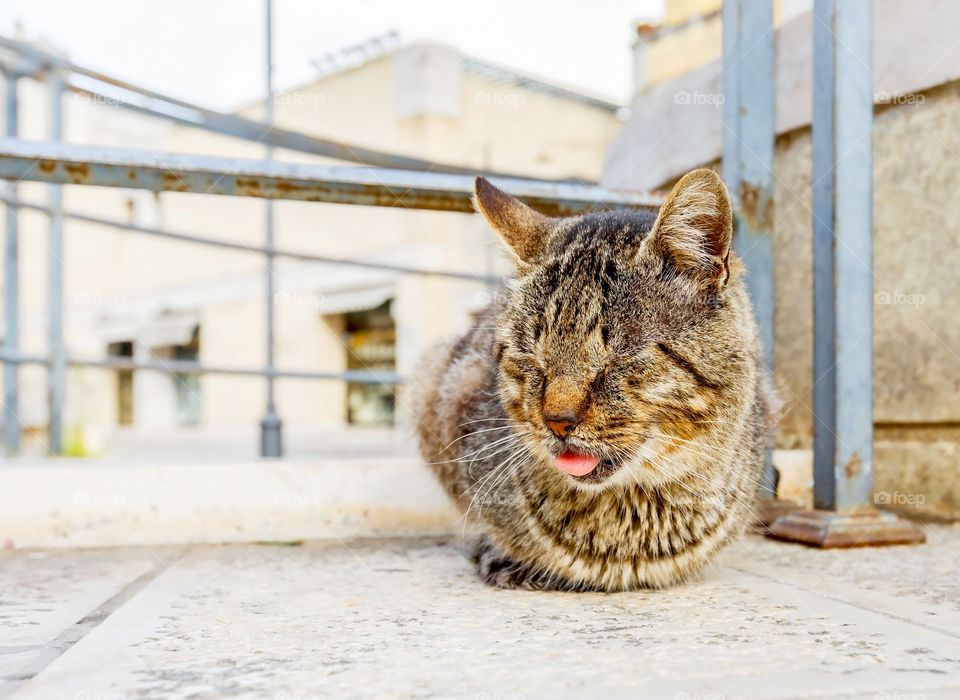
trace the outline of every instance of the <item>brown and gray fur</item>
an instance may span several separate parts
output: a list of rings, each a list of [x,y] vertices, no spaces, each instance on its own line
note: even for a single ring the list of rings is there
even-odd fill
[[[478,177],[474,204],[509,247],[517,268],[467,335],[426,354],[412,384],[413,413],[422,453],[445,489],[484,532],[474,557],[483,580],[499,587],[612,591],[667,586],[695,576],[741,530],[750,516],[771,426],[771,400],[752,311],[742,280],[743,266],[731,251],[732,217],[728,192],[715,172],[697,169],[678,183],[657,216],[639,211],[617,211],[562,218],[544,216]],[[601,465],[585,477],[573,477],[554,466],[554,457],[568,450],[602,457]],[[568,416],[576,427],[560,438],[544,422],[555,415]]]

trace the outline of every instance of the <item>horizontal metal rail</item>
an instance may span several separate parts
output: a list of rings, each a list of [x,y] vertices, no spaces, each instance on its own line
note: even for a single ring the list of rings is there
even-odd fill
[[[18,208],[42,212],[49,217],[50,251],[59,250],[64,219],[170,240],[262,255],[266,257],[267,357],[265,368],[211,366],[195,361],[110,356],[98,359],[70,358],[59,340],[63,305],[61,256],[51,252],[49,271],[49,336],[57,339],[44,355],[21,354],[17,343],[18,304],[15,293],[18,268],[15,255],[7,254],[7,330],[5,346],[0,346],[0,364],[4,365],[5,408],[4,443],[9,453],[15,453],[19,443],[18,366],[35,363],[48,368],[51,453],[61,452],[64,373],[66,366],[166,372],[177,375],[216,374],[267,378],[268,411],[260,425],[263,429],[269,416],[276,422],[277,440],[269,455],[280,456],[279,418],[273,411],[272,387],[275,378],[332,380],[368,384],[400,384],[404,379],[394,371],[351,370],[340,372],[281,370],[273,366],[272,261],[275,257],[489,283],[499,282],[497,276],[421,268],[386,262],[347,259],[274,248],[269,210],[265,245],[256,246],[118,221],[63,209],[58,185],[90,185],[164,192],[182,192],[471,213],[474,175],[483,174],[547,215],[567,215],[610,208],[659,208],[662,202],[654,195],[612,192],[578,178],[558,181],[502,174],[379,151],[279,128],[272,125],[271,44],[271,5],[267,3],[267,117],[263,122],[220,112],[144,88],[83,67],[25,43],[0,37],[0,70],[5,74],[8,112],[6,140],[0,140],[0,178],[13,181],[14,187],[0,197],[13,221]],[[60,116],[64,90],[146,116],[264,145],[268,160],[244,160],[184,154],[160,154],[61,143]],[[18,80],[24,77],[48,83],[51,99],[50,143],[27,143],[17,139],[15,112]],[[269,158],[274,147],[372,167],[351,167],[278,163]],[[52,184],[49,204],[24,202],[17,197],[15,183],[24,180]],[[16,226],[8,224],[7,247],[16,246]]]
[[[29,143],[14,139],[2,139],[0,143],[0,178],[62,184],[76,184],[204,194],[212,194],[416,209],[472,212],[473,177],[463,175],[354,167],[333,167],[181,154],[159,154],[121,149],[49,143]],[[657,209],[663,201],[652,194],[617,192],[590,185],[539,182],[498,178],[495,183],[547,215],[570,215],[593,210],[625,207]]]
[[[32,203],[5,195],[0,194],[0,202],[12,206],[40,212],[49,215],[58,214],[65,218],[92,224],[114,228],[123,231],[148,235],[177,241],[216,247],[250,253],[265,254],[269,251],[264,247],[247,245],[184,233],[149,227],[87,215],[47,205]],[[420,268],[393,264],[317,255],[303,252],[280,249],[271,249],[271,253],[275,256],[305,261],[381,270],[410,274],[492,283],[497,283],[502,278],[495,276]]]
[[[144,102],[134,102],[116,93],[105,92],[68,75],[61,76],[64,88],[107,104],[115,104],[129,110],[168,121],[262,144],[339,160],[384,168],[462,174],[477,173],[476,169],[400,155],[317,137],[285,129],[236,115],[219,112],[123,81],[79,65],[30,45],[0,36],[0,47],[8,49],[33,62],[38,69],[32,73],[27,67],[26,77],[43,78],[43,73],[52,70],[83,76],[90,82],[100,83],[143,98]],[[480,171],[487,175],[528,179],[520,176],[488,171]],[[24,70],[21,66],[9,66],[8,70]]]
[[[91,367],[111,369],[152,370],[180,374],[211,374],[302,379],[335,380],[366,384],[400,384],[404,379],[397,373],[389,371],[361,370],[347,370],[343,372],[321,372],[302,370],[262,369],[213,366],[186,360],[165,360],[139,361],[132,358],[114,356],[100,359],[67,358],[67,365],[78,367]],[[51,365],[51,359],[38,355],[29,355],[7,351],[0,347],[0,362],[12,364],[30,364]]]

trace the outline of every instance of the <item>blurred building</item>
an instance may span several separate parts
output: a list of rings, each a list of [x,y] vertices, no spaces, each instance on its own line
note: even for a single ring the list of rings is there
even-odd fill
[[[275,122],[282,127],[362,146],[465,166],[546,178],[599,180],[605,149],[620,125],[615,104],[460,55],[449,47],[425,43],[403,46],[380,41],[323,59],[314,82],[276,94]],[[264,258],[260,255],[180,243],[69,220],[65,223],[66,342],[71,356],[87,358],[117,357],[195,359],[212,366],[261,367],[265,360]],[[409,371],[426,345],[465,327],[470,312],[485,304],[490,290],[484,283],[418,276],[356,267],[279,259],[276,265],[277,367],[337,373],[348,368]],[[463,214],[283,201],[274,204],[277,248],[328,256],[489,275],[502,273],[506,260],[481,219]],[[66,410],[68,449],[79,454],[101,451],[118,426],[158,435],[181,426],[256,428],[265,406],[265,382],[262,378],[215,375],[183,376],[163,372],[70,369]],[[264,245],[265,204],[255,199],[66,186],[63,199],[68,210],[257,246]],[[262,146],[131,113],[110,102],[69,95],[66,104],[66,142],[258,159],[266,155]],[[290,431],[393,423],[404,407],[392,388],[330,381],[280,379],[277,383],[277,409]],[[46,219],[40,214],[21,210],[22,350],[38,354],[46,351]],[[21,407],[26,431],[43,432],[47,423],[45,369],[21,367]],[[42,85],[24,79],[21,89],[21,136],[27,139],[45,140],[47,95]],[[45,201],[45,185],[22,183],[19,196],[30,201]],[[332,164],[319,158],[277,150],[276,160]],[[264,104],[251,104],[238,112],[262,119]]]
[[[955,486],[960,469],[960,308],[955,302],[960,286],[955,270],[960,259],[956,193],[960,178],[960,46],[953,31],[960,19],[960,5],[927,0],[906,4],[890,0],[873,0],[874,133],[874,348],[875,492],[886,493],[894,506],[900,493],[931,517],[960,515],[960,493]],[[635,47],[637,72],[631,117],[609,148],[602,182],[609,187],[641,190],[667,186],[693,167],[719,164],[723,142],[720,1],[668,0],[665,26],[640,26]],[[775,377],[785,411],[777,436],[777,447],[806,449],[812,446],[812,225],[811,194],[812,18],[810,0],[783,1],[775,4],[776,161],[774,242],[776,299],[775,322]],[[636,153],[644,153],[644,168],[635,167]]]
[[[636,38],[633,45],[634,55],[634,86],[638,92],[660,82],[680,76],[722,56],[722,28],[721,13],[723,0],[665,0],[663,20],[656,24],[639,24],[636,29]],[[776,26],[810,10],[812,6],[812,0],[772,0],[773,18]]]

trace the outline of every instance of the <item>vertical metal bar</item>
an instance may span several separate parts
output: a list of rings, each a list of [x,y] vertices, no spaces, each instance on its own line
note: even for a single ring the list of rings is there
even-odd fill
[[[772,369],[774,360],[774,293],[772,236],[774,203],[774,160],[775,138],[774,102],[774,40],[772,3],[728,0],[723,4],[724,124],[723,175],[731,192],[735,213],[735,251],[744,262],[748,271],[746,281],[757,319],[766,367]],[[776,496],[777,475],[768,450],[761,491],[764,496]]]
[[[722,55],[723,123],[722,176],[729,189],[734,211],[739,210],[740,152],[741,145],[740,138],[741,131],[740,108],[740,87],[738,66],[741,52],[740,31],[740,14],[742,5],[739,0],[724,0],[722,7],[722,32],[723,48]]]
[[[811,134],[812,148],[813,260],[813,303],[814,325],[813,369],[814,507],[832,510],[835,506],[835,482],[834,467],[836,416],[835,410],[836,378],[834,360],[835,354],[835,305],[833,241],[835,186],[832,173],[835,156],[834,144],[835,86],[835,47],[833,35],[835,0],[816,0],[814,6],[813,59],[813,96]]]
[[[5,255],[5,330],[4,347],[6,351],[16,353],[19,349],[19,269],[18,214],[17,208],[8,204],[6,208]],[[9,362],[4,365],[4,380],[3,439],[7,455],[13,455],[19,450],[21,433],[20,428],[18,380],[18,364]],[[18,133],[18,105],[17,92],[19,76],[11,72],[5,74],[5,131],[7,137],[16,138]],[[9,184],[8,193],[11,197],[17,198],[17,182]]]
[[[814,7],[814,106],[812,130],[813,147],[814,263],[814,506],[832,510],[846,510],[868,505],[872,486],[873,431],[872,402],[872,144],[873,90],[870,0],[816,0]]]
[[[62,186],[51,184],[48,188],[49,203],[52,209],[49,220],[48,299],[48,341],[51,361],[48,372],[49,452],[55,455],[62,453],[63,422],[63,407],[66,383],[66,349],[63,337],[63,240]],[[49,135],[52,142],[62,141],[63,117],[63,82],[55,70],[50,72],[48,83],[50,95],[50,112]]]
[[[267,377],[267,404],[265,413],[261,421],[261,457],[282,457],[282,423],[276,412],[275,403],[275,379],[272,373],[274,366],[274,266],[275,262],[274,247],[274,216],[272,200],[268,199],[265,201],[266,211],[265,230],[266,266],[265,276],[266,332],[266,365],[269,373]],[[274,99],[273,76],[273,13],[272,0],[265,0],[265,18],[266,30],[265,61],[266,85],[265,108],[265,123],[269,125],[273,123]],[[267,146],[267,160],[272,159],[273,149]]]

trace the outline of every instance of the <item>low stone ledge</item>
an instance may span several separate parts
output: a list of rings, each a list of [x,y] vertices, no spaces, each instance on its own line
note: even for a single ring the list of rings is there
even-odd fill
[[[315,462],[266,462],[135,466],[84,464],[70,465],[61,460],[54,465],[6,466],[0,470],[0,542],[4,548],[44,548],[272,541],[388,536],[419,536],[451,533],[460,516],[427,469],[417,460],[370,459]]]

